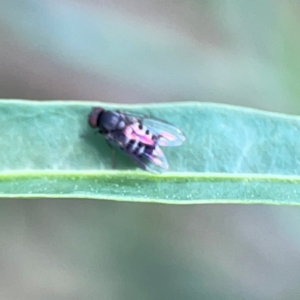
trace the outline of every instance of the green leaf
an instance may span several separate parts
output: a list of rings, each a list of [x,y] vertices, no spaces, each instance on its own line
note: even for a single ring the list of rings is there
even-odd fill
[[[67,102],[59,101],[45,102],[14,100],[2,100],[0,104],[1,137],[0,144],[0,171],[0,197],[72,197],[169,203],[255,203],[300,204],[300,143],[299,139],[300,127],[300,118],[250,109],[205,103],[177,103],[142,105],[128,105],[96,103],[104,108],[138,111],[170,122],[182,129],[186,136],[186,141],[181,147],[163,148],[170,165],[169,172],[159,175],[151,174],[141,170],[125,156],[121,153],[117,153],[117,169],[111,170],[111,150],[107,145],[103,137],[88,126],[87,117],[95,102]]]

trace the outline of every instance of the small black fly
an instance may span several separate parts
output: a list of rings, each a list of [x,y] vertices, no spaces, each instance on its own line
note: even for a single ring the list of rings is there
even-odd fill
[[[168,162],[163,152],[160,147],[169,146],[180,146],[185,140],[183,133],[176,127],[164,121],[156,119],[139,114],[128,112],[123,112],[115,110],[106,110],[100,107],[94,107],[89,116],[89,125],[93,128],[98,128],[100,134],[104,135],[109,144],[122,150],[143,169],[150,172],[154,172],[166,170],[168,169]]]

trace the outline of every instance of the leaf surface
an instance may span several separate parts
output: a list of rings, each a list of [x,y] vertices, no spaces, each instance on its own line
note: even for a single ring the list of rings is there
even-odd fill
[[[296,117],[231,106],[192,102],[144,105],[123,105],[89,102],[74,102],[58,101],[44,102],[17,100],[1,100],[0,105],[1,136],[0,145],[0,197],[70,197],[172,203],[255,203],[300,204],[300,143],[299,139],[300,127],[300,118]],[[116,169],[112,169],[111,158],[112,154],[103,137],[88,126],[87,119],[91,107],[96,104],[111,109],[129,110],[146,114],[165,120],[179,127],[186,134],[186,140],[183,146],[163,149],[170,165],[169,172],[159,175],[150,174],[139,169],[123,153],[117,153],[117,162]]]

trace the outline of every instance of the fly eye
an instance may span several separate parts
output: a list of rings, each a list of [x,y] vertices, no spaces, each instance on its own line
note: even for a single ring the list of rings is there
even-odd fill
[[[98,115],[96,115],[96,114],[92,112],[89,116],[89,117],[88,121],[90,126],[93,128],[97,127],[97,123]]]

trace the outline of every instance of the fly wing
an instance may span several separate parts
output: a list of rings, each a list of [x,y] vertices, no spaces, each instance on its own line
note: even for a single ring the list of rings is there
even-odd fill
[[[154,134],[159,138],[157,142],[159,146],[179,146],[185,141],[185,137],[183,133],[176,127],[170,123],[141,114],[128,112],[119,112],[122,114],[129,120],[130,120],[131,126],[127,127],[133,129],[128,136],[130,138],[138,138],[144,143],[148,145],[153,145],[154,141],[148,136],[144,134],[144,132],[139,131],[138,126],[139,122],[142,124]]]
[[[125,150],[124,153],[126,153],[128,157],[136,163],[142,169],[151,173],[161,173],[162,171],[166,171],[169,167],[168,162],[165,156],[161,150],[159,151],[162,153],[148,154],[146,153],[140,156],[133,153],[131,153]],[[158,146],[156,146],[157,150]]]
[[[148,163],[147,164],[147,170],[151,172],[157,173],[158,171],[167,170],[168,168],[168,163],[166,158],[159,146],[156,146],[153,152],[150,154],[146,152],[144,155],[145,159]]]
[[[156,146],[154,151],[151,152],[153,153],[149,153],[148,154],[146,150],[142,155],[137,155],[133,153],[131,153],[125,150],[125,153],[143,169],[149,172],[154,173],[160,173],[168,169],[168,163],[166,158],[161,149],[157,146]]]
[[[140,168],[149,172],[154,173],[160,173],[163,171],[168,169],[168,164],[164,154],[163,157],[158,157],[146,154],[142,156],[137,156],[131,153],[126,152],[129,157],[138,164]]]
[[[158,145],[163,146],[178,146],[182,144],[185,140],[185,136],[184,135],[178,128],[173,125],[163,121],[151,118],[144,118],[143,123],[148,129],[159,137],[158,142],[157,140]]]
[[[125,111],[121,111],[117,110],[117,111],[123,118],[127,126],[128,125],[138,122],[142,121],[146,116],[142,114],[129,112]]]

